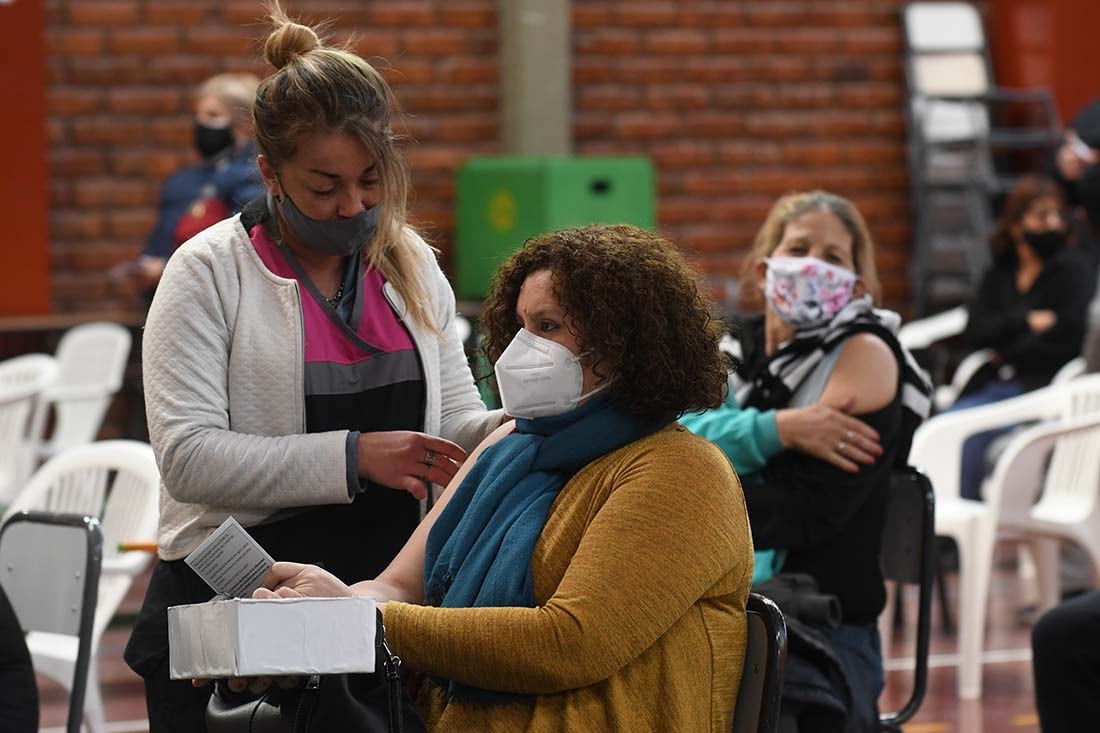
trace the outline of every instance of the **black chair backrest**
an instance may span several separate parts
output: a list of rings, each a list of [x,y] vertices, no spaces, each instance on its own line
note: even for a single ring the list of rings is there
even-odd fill
[[[78,650],[71,693],[67,729],[70,733],[80,733],[86,685],[92,656],[91,643],[103,549],[102,533],[97,519],[83,516],[37,512],[21,512],[10,517],[0,530],[0,581],[24,631],[37,631],[78,636]]]
[[[775,733],[778,725],[783,676],[787,651],[787,633],[785,621],[778,607],[769,598],[750,592],[747,603],[747,630],[746,653],[742,676],[737,696],[732,729],[734,733]]]
[[[933,575],[934,511],[934,493],[929,478],[915,468],[908,467],[893,471],[889,487],[890,495],[885,518],[881,553],[882,572],[885,578],[899,583],[918,584],[919,590],[915,667],[913,689],[909,699],[899,712],[882,715],[880,721],[881,730],[900,731],[900,725],[910,719],[918,709],[925,694],[927,681]]]

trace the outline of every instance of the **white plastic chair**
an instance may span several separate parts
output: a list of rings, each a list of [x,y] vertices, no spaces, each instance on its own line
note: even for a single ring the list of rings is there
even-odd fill
[[[103,560],[92,637],[93,660],[101,637],[136,575],[148,566],[152,556],[143,552],[119,552],[118,542],[151,539],[155,537],[159,512],[159,474],[152,449],[145,443],[119,440],[99,442],[66,450],[50,460],[36,473],[5,515],[5,519],[21,511],[39,511],[90,516],[100,519],[104,541]],[[36,670],[67,686],[72,679],[78,650],[70,637],[31,632],[27,640]],[[102,701],[97,676],[89,678],[85,700],[86,722],[92,733],[103,732],[104,721]]]
[[[1039,611],[1045,611],[1056,605],[1059,599],[1059,540],[1073,542],[1085,550],[1091,562],[1094,583],[1100,584],[1100,438],[1095,416],[1100,412],[1100,389],[1073,393],[1072,420],[1038,426],[1024,433],[1011,442],[997,465],[1004,477],[1009,477],[1015,490],[1003,493],[1000,528],[1026,540],[1032,550],[1039,590]]]
[[[45,411],[52,407],[56,415],[52,435],[38,447],[38,458],[46,459],[67,448],[89,443],[95,440],[112,399],[121,387],[132,341],[129,330],[117,324],[100,322],[77,326],[67,331],[62,337],[55,353],[60,369],[56,382],[45,393],[40,408],[43,412],[36,422],[44,426]]]
[[[959,698],[972,699],[981,696],[981,654],[994,544],[1000,532],[1022,528],[1020,507],[1030,507],[1042,482],[1042,450],[1054,444],[1058,446],[1049,469],[1048,490],[1055,492],[1055,483],[1069,491],[1074,484],[1079,492],[1099,492],[1097,473],[1099,442],[1088,442],[1085,450],[1073,450],[1076,439],[1100,439],[1100,375],[1087,375],[1069,382],[1049,386],[1012,399],[963,411],[938,415],[925,422],[915,433],[909,461],[927,473],[936,491],[936,535],[952,537],[959,547]],[[961,498],[959,488],[962,444],[979,432],[1033,421],[1041,422],[1012,439],[983,488],[983,502]],[[1038,563],[1049,568],[1049,545],[1036,544]],[[1051,590],[1042,584],[1056,581],[1057,575],[1040,578],[1040,595],[1049,599]],[[1044,519],[1051,517],[1049,508],[1039,511]],[[1003,511],[1002,502],[1015,509]]]
[[[938,314],[906,323],[899,330],[898,337],[901,344],[910,350],[926,349],[938,342],[962,334],[965,330],[968,320],[968,311],[963,305]],[[933,402],[938,412],[953,404],[966,385],[982,367],[990,361],[993,352],[983,350],[970,355],[961,362],[955,372],[951,384],[938,386],[933,393]]]
[[[965,330],[968,320],[967,308],[960,306],[932,316],[908,322],[899,329],[898,338],[900,343],[910,350],[926,349],[935,343],[962,334]],[[992,360],[993,350],[983,349],[972,353],[965,357],[956,369],[950,384],[938,386],[934,392],[933,399],[937,411],[942,411],[951,406],[978,372]],[[1052,379],[1051,384],[1062,384],[1084,374],[1086,365],[1084,357],[1077,357],[1064,365]]]
[[[1087,365],[1085,357],[1081,356],[1073,359],[1062,366],[1052,379],[1051,384],[1063,384],[1084,375],[1086,370]]]
[[[7,504],[23,487],[32,469],[33,459],[32,443],[33,437],[38,435],[35,418],[42,393],[55,381],[58,373],[58,366],[54,357],[43,354],[29,354],[0,362],[0,504]]]
[[[989,349],[984,349],[972,353],[965,357],[956,369],[950,384],[937,387],[932,398],[938,412],[945,410],[956,402],[968,384],[984,367],[992,362],[995,353]],[[1084,374],[1086,364],[1084,357],[1078,357],[1064,364],[1051,379],[1050,385],[1064,384]]]
[[[967,386],[983,368],[992,363],[995,353],[992,349],[983,349],[968,354],[959,364],[955,371],[949,384],[936,387],[933,394],[933,402],[937,411],[943,411],[952,406],[959,398]]]
[[[968,313],[966,307],[959,306],[932,316],[908,322],[902,325],[898,332],[898,341],[910,351],[925,349],[938,342],[962,334],[965,330],[968,320]]]

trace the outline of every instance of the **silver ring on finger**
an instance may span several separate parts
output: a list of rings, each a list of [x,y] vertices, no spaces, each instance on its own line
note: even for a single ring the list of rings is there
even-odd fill
[[[846,440],[850,442],[853,438],[855,434],[851,431],[847,431],[845,436]]]
[[[839,453],[843,453],[848,444],[843,440],[837,442],[836,451]]]
[[[433,465],[437,455],[435,451],[428,449],[426,452],[426,458],[424,462],[430,469]]]

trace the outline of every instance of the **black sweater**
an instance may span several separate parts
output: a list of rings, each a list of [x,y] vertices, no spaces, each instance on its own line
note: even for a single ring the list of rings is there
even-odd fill
[[[1017,376],[1028,390],[1047,385],[1060,367],[1081,353],[1088,305],[1096,282],[1096,274],[1076,251],[1063,251],[1048,261],[1028,291],[1021,293],[1016,286],[1016,267],[1011,261],[997,261],[985,275],[976,297],[971,304],[965,336],[970,346],[976,349],[990,348],[997,352],[1005,364],[1014,367]],[[1058,315],[1055,325],[1043,333],[1032,333],[1027,322],[1027,313],[1035,310],[1052,310]]]
[[[873,624],[884,606],[885,594],[879,559],[890,475],[898,451],[901,416],[900,397],[883,409],[858,417],[879,432],[884,453],[872,466],[862,466],[857,474],[847,473],[822,460],[794,451],[786,451],[770,460],[762,472],[763,484],[743,486],[755,548],[785,548],[789,552],[781,570],[809,574],[816,580],[821,592],[835,595],[839,598],[844,624]]]
[[[883,453],[872,466],[861,466],[858,474],[847,473],[822,460],[789,449],[770,459],[755,481],[743,485],[755,547],[784,549],[788,552],[782,571],[806,573],[815,579],[821,592],[838,596],[845,624],[873,624],[884,606],[885,594],[879,559],[891,469],[905,460],[911,437],[903,426],[900,388],[892,403],[874,412],[857,416],[879,432]],[[764,368],[762,322],[745,321],[740,322],[744,373],[753,374]],[[768,404],[766,398],[750,395],[744,407],[777,408],[784,405]]]

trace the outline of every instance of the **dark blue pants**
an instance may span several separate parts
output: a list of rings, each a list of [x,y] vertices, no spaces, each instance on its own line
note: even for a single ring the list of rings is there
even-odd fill
[[[986,473],[985,456],[990,446],[995,439],[1011,430],[1012,426],[975,434],[965,441],[962,450],[960,485],[960,494],[964,499],[981,500],[981,489]],[[1007,381],[993,380],[979,390],[960,399],[945,412],[953,412],[991,404],[1021,395],[1025,391],[1023,385],[1018,381]]]
[[[852,706],[849,712],[846,733],[876,733],[878,729],[878,709],[877,702],[885,683],[880,637],[876,626],[842,624],[835,629],[823,629],[822,633],[828,640],[844,671],[852,696]]]

